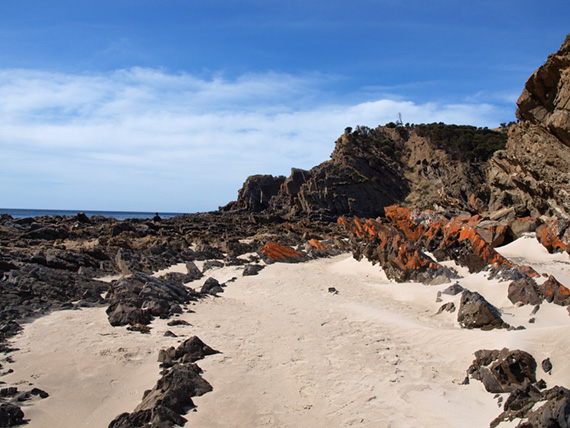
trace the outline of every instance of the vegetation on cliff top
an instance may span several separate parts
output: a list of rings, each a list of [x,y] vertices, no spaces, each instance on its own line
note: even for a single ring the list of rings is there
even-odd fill
[[[473,162],[483,162],[488,160],[495,151],[505,149],[508,134],[489,129],[466,125],[449,125],[441,123],[437,123],[412,125],[408,124],[404,126],[390,122],[385,127],[397,130],[401,140],[395,139],[383,131],[382,127],[371,129],[365,126],[357,126],[352,135],[363,141],[367,140],[381,149],[386,156],[400,162],[400,157],[404,148],[402,141],[408,141],[411,132],[429,140],[434,148],[444,150],[454,160]],[[352,128],[346,128],[345,132],[347,135],[351,134]]]

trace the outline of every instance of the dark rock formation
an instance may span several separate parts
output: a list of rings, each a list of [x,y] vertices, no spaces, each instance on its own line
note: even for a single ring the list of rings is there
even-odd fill
[[[464,126],[432,124],[406,127],[387,126],[374,129],[359,127],[353,132],[347,132],[337,140],[330,160],[322,163],[307,171],[293,168],[289,177],[253,176],[248,178],[239,192],[237,201],[228,204],[223,210],[248,210],[252,212],[275,213],[289,217],[308,216],[333,220],[340,216],[376,217],[383,214],[383,207],[405,201],[424,208],[435,205],[472,210],[477,210],[488,192],[485,187],[485,156],[472,147],[463,147],[458,142],[471,141],[507,140],[501,133]]]
[[[459,310],[457,319],[461,327],[470,329],[473,328],[479,328],[483,330],[490,330],[496,328],[506,328],[509,326],[502,319],[499,310],[488,302],[478,292],[472,292],[468,290],[464,290],[461,297]]]
[[[370,219],[362,222],[357,218],[350,220],[341,217],[338,222],[345,226],[352,235],[365,241],[356,245],[352,255],[359,261],[363,256],[373,263],[379,263],[389,278],[394,279],[398,282],[414,281],[427,283],[446,282],[457,276],[447,268],[439,264],[420,250],[410,241],[389,225],[380,221]]]
[[[143,273],[137,273],[113,282],[108,296],[109,304],[107,311],[110,324],[114,326],[142,324],[147,326],[153,317],[167,318],[173,314],[182,312],[180,305],[196,300],[197,296],[192,294],[184,287],[177,283],[172,281],[159,279]]]
[[[570,203],[567,195],[570,191],[570,102],[570,41],[566,40],[558,52],[549,56],[545,64],[535,71],[526,83],[525,88],[518,101],[517,117],[522,121],[511,126],[506,149],[498,153],[491,159],[487,177],[490,193],[489,210],[497,212],[503,211],[504,217],[520,217],[528,215],[535,217],[542,215],[556,216],[561,215],[570,217]]]
[[[504,421],[510,421],[519,418],[524,420],[516,426],[522,428],[542,428],[546,427],[559,428],[570,428],[570,390],[563,387],[557,386],[547,390],[542,390],[531,384],[526,384],[525,386],[515,390],[509,396],[504,405],[504,411],[489,425],[494,428]]]
[[[204,294],[213,295],[215,296],[218,293],[222,293],[223,289],[219,282],[214,278],[209,277],[203,285],[200,291],[200,293]]]
[[[154,388],[145,392],[142,401],[132,413],[124,413],[118,416],[110,423],[109,428],[127,428],[184,426],[186,419],[182,415],[195,407],[191,397],[200,396],[212,390],[211,385],[201,377],[202,370],[194,362],[207,356],[218,352],[203,343],[200,339],[195,336],[186,340],[176,349],[160,350],[159,359],[165,369],[161,377]]]
[[[527,384],[531,384],[536,382],[536,370],[537,364],[533,357],[525,351],[517,350],[512,351],[505,348],[501,350],[480,350],[475,353],[475,359],[468,370],[468,375],[482,382],[488,392],[495,393],[511,392],[518,388]]]
[[[251,212],[261,212],[268,209],[271,198],[277,195],[281,187],[285,180],[283,176],[276,177],[269,175],[255,175],[247,178],[242,188],[239,192],[237,202],[231,208],[235,210],[243,210]]]
[[[26,423],[24,419],[24,414],[20,407],[10,403],[2,403],[0,406],[0,427],[11,427],[24,424]]]

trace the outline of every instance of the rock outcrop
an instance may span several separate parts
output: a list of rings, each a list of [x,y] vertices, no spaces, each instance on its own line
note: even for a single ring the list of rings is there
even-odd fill
[[[480,350],[475,353],[475,359],[468,370],[468,375],[482,382],[488,392],[497,393],[511,392],[527,384],[531,384],[536,382],[536,371],[537,365],[535,360],[531,355],[524,351],[520,350],[510,350],[506,348],[500,350]]]
[[[164,368],[161,377],[154,388],[145,392],[142,401],[132,413],[124,413],[118,416],[110,423],[109,428],[138,428],[150,426],[155,427],[162,427],[183,426],[187,420],[182,416],[195,406],[191,397],[200,396],[212,390],[211,385],[201,377],[202,370],[194,363],[198,360],[218,352],[203,343],[198,337],[194,336],[186,340],[176,349],[172,348],[160,351],[159,360]]]
[[[477,211],[489,196],[485,186],[486,159],[493,150],[504,147],[506,136],[502,133],[473,127],[439,124],[398,126],[391,124],[373,129],[358,127],[354,132],[350,128],[337,140],[330,159],[309,170],[304,170],[293,168],[289,177],[255,176],[248,178],[238,193],[238,200],[229,204],[223,210],[244,210],[277,214],[289,217],[302,216],[333,220],[340,216],[376,217],[384,214],[383,207],[403,202],[424,208],[435,205],[469,211]]]
[[[491,195],[489,203],[489,211],[498,212],[505,209],[504,214],[510,218],[528,215],[538,217],[542,215],[570,217],[570,127],[570,39],[567,38],[558,52],[549,56],[545,64],[533,73],[526,83],[525,87],[517,103],[517,116],[520,122],[510,127],[508,140],[505,150],[497,153],[491,160],[487,179]]]

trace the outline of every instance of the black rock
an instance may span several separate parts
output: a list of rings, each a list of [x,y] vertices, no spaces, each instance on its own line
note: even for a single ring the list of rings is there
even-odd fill
[[[541,364],[543,369],[545,373],[551,374],[551,372],[553,367],[551,362],[549,358],[547,358],[543,360]]]
[[[480,328],[484,330],[490,330],[496,328],[506,328],[509,326],[502,319],[499,310],[488,302],[478,292],[472,292],[468,290],[464,290],[461,297],[460,306],[458,313],[458,321],[461,327],[470,329],[473,328]]]
[[[215,294],[219,293],[223,292],[223,289],[219,282],[214,278],[209,277],[206,281],[202,287],[200,292],[204,294],[217,295]]]
[[[20,425],[25,423],[24,419],[24,414],[20,407],[10,403],[2,403],[0,406],[0,427],[10,427]]]
[[[462,292],[463,292],[464,288],[457,282],[455,282],[455,283],[445,289],[442,293],[442,294],[451,295],[455,296],[456,295]]]
[[[243,276],[251,276],[256,275],[265,267],[262,265],[258,265],[248,264],[250,265],[246,265],[243,272]]]

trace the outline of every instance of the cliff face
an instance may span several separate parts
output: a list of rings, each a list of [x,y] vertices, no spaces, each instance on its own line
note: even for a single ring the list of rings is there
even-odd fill
[[[496,133],[471,127],[446,126],[441,124],[415,126],[389,126],[372,129],[359,127],[353,132],[349,129],[337,140],[330,160],[308,170],[292,169],[290,177],[255,176],[249,177],[238,194],[238,200],[226,206],[225,210],[243,210],[293,216],[300,215],[306,216],[337,217],[343,215],[355,215],[363,217],[376,217],[384,214],[384,207],[397,203],[401,203],[420,208],[431,208],[437,206],[468,211],[477,211],[477,204],[488,197],[485,186],[486,162],[480,160],[468,162],[457,154],[464,150],[446,146],[447,141],[442,142],[440,134],[485,136]]]
[[[519,216],[530,215],[536,217],[543,215],[551,216],[558,215],[570,218],[570,38],[567,39],[559,51],[549,56],[545,64],[533,73],[526,83],[525,88],[518,101],[517,116],[520,121],[509,129],[509,137],[505,151],[496,153],[491,160],[487,178],[491,192],[489,207],[490,212],[502,212],[508,216]]]
[[[384,207],[397,203],[414,208],[477,213],[504,221],[527,216],[570,216],[570,36],[560,50],[549,56],[547,62],[529,78],[518,101],[517,116],[520,121],[510,126],[507,134],[472,127],[441,124],[396,126],[392,124],[374,129],[359,126],[354,132],[349,127],[337,141],[331,159],[309,170],[292,169],[290,177],[250,176],[239,193],[237,200],[223,209],[273,213],[288,216],[302,215],[331,217],[346,216],[376,217],[384,214]]]

